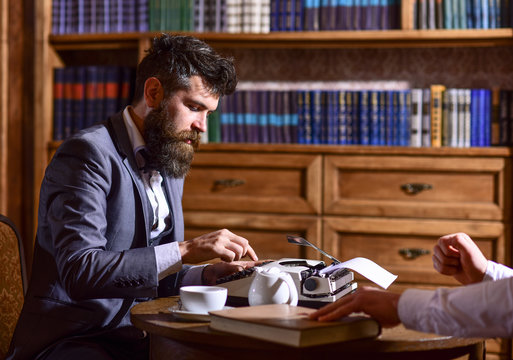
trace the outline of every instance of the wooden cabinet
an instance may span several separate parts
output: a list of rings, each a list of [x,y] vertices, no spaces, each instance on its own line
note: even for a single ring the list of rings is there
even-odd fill
[[[248,239],[261,258],[303,257],[322,258],[318,252],[287,243],[286,233],[299,234],[342,261],[361,256],[371,259],[398,276],[390,290],[399,292],[411,287],[428,288],[459,285],[453,278],[438,274],[433,268],[431,254],[439,236],[456,232],[465,232],[475,240],[487,258],[511,265],[511,150],[503,148],[455,149],[374,148],[364,147],[251,145],[245,144],[212,144],[204,146],[197,154],[185,185],[183,201],[185,213],[186,236],[191,237],[225,227]],[[487,343],[489,357],[509,354],[509,341],[492,340]],[[370,284],[368,280],[356,274],[358,285]]]

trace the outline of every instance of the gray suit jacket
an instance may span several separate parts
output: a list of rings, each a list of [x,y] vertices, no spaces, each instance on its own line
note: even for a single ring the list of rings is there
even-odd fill
[[[150,242],[151,221],[153,214],[142,183],[121,113],[104,123],[83,131],[62,144],[47,168],[41,189],[38,219],[38,226],[32,275],[23,309],[17,325],[11,346],[11,356],[16,359],[32,359],[43,350],[62,339],[72,337],[91,336],[129,325],[129,310],[137,299],[146,299],[162,295],[172,295],[177,293],[180,279],[186,269],[165,279],[158,284],[156,261]],[[183,179],[166,178],[165,182],[173,219],[173,231],[160,242],[182,241],[184,234],[181,200],[183,187]]]

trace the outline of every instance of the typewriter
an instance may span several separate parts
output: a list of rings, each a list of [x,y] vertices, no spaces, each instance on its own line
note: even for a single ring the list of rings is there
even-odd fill
[[[354,280],[354,273],[348,269],[344,268],[337,268],[330,272],[330,268],[339,263],[338,260],[327,254],[304,239],[296,236],[287,236],[290,243],[312,247],[319,251],[333,260],[332,264],[328,265],[323,261],[317,260],[290,258],[283,258],[276,261],[270,261],[262,263],[257,267],[267,268],[276,267],[281,271],[286,272],[290,274],[295,284],[298,291],[298,305],[316,308],[335,301],[343,296],[352,292],[357,288],[357,284]],[[234,306],[243,306],[248,305],[248,294],[251,283],[255,275],[256,266],[233,274],[223,278],[219,278],[216,285],[227,288],[228,292],[227,305]]]

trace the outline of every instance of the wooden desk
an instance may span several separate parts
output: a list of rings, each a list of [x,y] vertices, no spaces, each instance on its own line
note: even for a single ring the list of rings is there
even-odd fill
[[[310,360],[331,359],[432,359],[438,360],[459,358],[484,359],[484,344],[482,339],[463,339],[424,333],[408,330],[401,326],[384,330],[378,338],[353,341],[306,348],[295,348],[211,330],[206,322],[188,322],[178,321],[168,309],[176,303],[177,297],[169,297],[138,304],[131,309],[131,320],[134,325],[150,334],[151,359],[212,359],[216,360],[235,359],[239,360],[300,359]]]

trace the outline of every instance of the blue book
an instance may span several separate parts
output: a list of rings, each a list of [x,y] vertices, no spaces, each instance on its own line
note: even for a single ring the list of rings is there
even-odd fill
[[[104,79],[105,88],[104,97],[104,106],[105,116],[107,117],[111,116],[116,113],[120,110],[119,105],[119,90],[120,68],[116,66],[110,66],[105,68]]]
[[[230,103],[232,95],[228,95],[221,98],[218,106],[218,110],[220,113],[219,117],[220,127],[220,141],[223,143],[229,143],[229,120],[231,108]]]
[[[481,101],[480,98],[481,95],[479,89],[471,89],[470,119],[471,123],[470,144],[471,147],[479,146],[480,140],[480,135],[479,133],[482,129],[483,120],[481,111],[480,106]]]
[[[359,111],[359,144],[364,145],[370,145],[370,112],[371,104],[370,95],[370,91],[363,90],[359,92],[359,100],[360,104]]]
[[[485,147],[490,146],[491,140],[491,91],[488,89],[479,89],[480,97],[479,95],[480,102],[480,106],[481,116],[482,120],[480,130],[480,135],[478,146]]]
[[[280,31],[280,6],[281,0],[270,0],[270,30],[271,32],[275,32]]]
[[[291,0],[295,3],[294,10],[294,14],[293,12],[294,18],[294,27],[295,31],[303,31],[304,29],[304,23],[303,25],[304,15],[303,11],[304,7],[303,4],[303,0]]]
[[[372,90],[368,92],[369,94],[369,112],[368,110],[369,118],[369,141],[370,145],[379,145],[380,139],[380,133],[379,102],[379,90]]]
[[[411,109],[411,94],[410,90],[402,90],[398,92],[399,96],[399,108],[398,131],[397,130],[398,135],[399,145],[402,146],[409,146],[411,138],[411,121],[410,117]]]
[[[141,32],[145,32],[149,31],[149,0],[137,0],[136,7],[136,25],[137,23],[136,31]]]
[[[54,71],[53,99],[53,140],[59,141],[64,139],[64,97],[65,68],[55,68]]]
[[[323,128],[322,123],[322,116],[321,99],[322,97],[321,90],[311,90],[310,93],[310,107],[311,129],[311,144],[320,144],[322,139],[322,132]]]
[[[482,24],[482,28],[484,29],[488,29],[490,28],[489,15],[490,10],[489,7],[489,1],[487,0],[481,0],[481,6]]]
[[[118,4],[121,8],[121,10],[118,9],[119,13],[118,18],[121,23],[121,32],[133,32],[137,31],[137,21],[138,16],[136,12],[138,10],[136,2],[139,0],[118,0]],[[119,29],[119,23],[118,26]]]
[[[297,113],[298,117],[297,134],[297,144],[306,144],[306,126],[305,119],[306,121],[305,112],[305,92],[307,91],[301,90],[297,90]]]
[[[466,27],[469,29],[474,29],[475,27],[474,10],[474,0],[465,0],[466,8]]]
[[[85,124],[85,94],[86,72],[86,68],[81,66],[75,68],[75,71],[72,88],[73,87],[72,93],[73,91],[72,109],[73,113],[72,118],[71,128],[71,132],[74,133],[84,128]]]
[[[278,129],[280,121],[279,120],[277,110],[278,112],[278,103],[277,105],[278,100],[277,91],[269,91],[269,110],[268,115],[269,113],[269,143],[279,143],[279,131]]]
[[[283,96],[283,91],[276,91],[275,94],[276,99],[275,103],[276,107],[275,115],[276,113],[274,130],[275,132],[275,143],[284,143],[284,119]]]
[[[97,91],[99,83],[99,75],[98,66],[86,66],[85,83],[85,104],[84,127],[88,127],[92,125],[98,121],[105,120],[102,118],[97,118],[96,105],[98,101],[98,95]]]
[[[320,17],[319,13],[320,13],[321,0],[305,0],[304,5],[304,31],[320,31],[320,26],[319,21]]]
[[[453,12],[452,1],[446,0],[444,0],[443,3],[444,26],[445,29],[454,29],[453,18],[454,20]],[[471,0],[469,1],[473,1],[475,0]]]
[[[292,127],[291,108],[292,96],[290,91],[287,90],[282,92],[283,114],[283,143],[292,143],[292,134],[293,130]]]
[[[63,92],[63,121],[62,125],[63,133],[63,139],[65,139],[72,134],[73,110],[73,93],[74,71],[74,67],[66,67],[62,70],[64,71]]]
[[[245,114],[244,99],[245,91],[236,91],[234,95],[234,100],[235,107],[234,105],[235,121],[235,135],[234,142],[246,142]]]
[[[294,143],[298,143],[298,135],[299,121],[298,102],[298,98],[297,93],[295,90],[291,90],[293,91],[290,91],[290,110],[291,132],[291,142]]]
[[[385,92],[385,98],[386,98],[385,102],[386,106],[385,115],[385,145],[390,146],[394,145],[393,127],[394,123],[394,91],[390,90]]]
[[[60,16],[60,12],[61,2],[63,2],[63,0],[53,0],[52,3],[52,22],[51,33],[54,34],[60,34],[60,20],[61,20]]]
[[[378,91],[378,104],[379,102],[378,108],[379,128],[378,139],[379,137],[378,145],[382,146],[386,145],[386,113],[387,109],[386,104],[386,92],[384,91]]]
[[[337,134],[338,136],[336,143],[340,145],[345,145],[348,143],[347,130],[347,103],[346,101],[347,91],[343,90],[338,90],[340,91],[335,91],[335,93],[337,104],[336,108],[337,112],[336,115],[337,117],[336,124],[338,128]]]
[[[258,103],[257,112],[258,134],[258,143],[269,143],[269,121],[268,117],[269,109],[269,95],[267,91],[263,90],[264,91],[257,91],[257,99]]]
[[[499,141],[499,145],[504,146],[508,146],[509,144],[510,125],[509,120],[509,108],[510,98],[508,90],[501,89],[499,93],[499,135],[500,133]]]
[[[360,144],[360,91],[351,91],[351,100],[352,104],[350,112],[348,112],[348,129],[351,123],[351,143],[356,145]],[[348,108],[349,111],[349,105]]]
[[[326,132],[326,139],[325,143],[330,144],[338,144],[338,129],[339,131],[338,122],[338,100],[337,91],[329,90],[331,91],[325,91],[324,93],[326,100],[325,109],[326,107],[326,119],[327,123]]]

